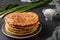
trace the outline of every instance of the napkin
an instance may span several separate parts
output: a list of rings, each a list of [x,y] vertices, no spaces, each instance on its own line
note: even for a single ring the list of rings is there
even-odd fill
[[[53,18],[54,21],[56,21],[60,22],[60,14],[57,13]]]
[[[52,35],[50,35],[52,36],[47,39],[45,40],[60,40],[60,26],[56,27]]]
[[[55,0],[52,0],[52,2],[48,4],[51,5],[55,5],[55,1],[54,3]]]

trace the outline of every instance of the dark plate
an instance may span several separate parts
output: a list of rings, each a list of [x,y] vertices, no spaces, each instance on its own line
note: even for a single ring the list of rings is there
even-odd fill
[[[2,33],[7,36],[12,38],[21,39],[29,38],[34,36],[38,34],[38,32],[39,34],[42,28],[42,26],[39,26],[37,30],[33,33],[29,35],[23,36],[15,36],[10,34],[5,31],[5,24],[3,24],[2,29]]]

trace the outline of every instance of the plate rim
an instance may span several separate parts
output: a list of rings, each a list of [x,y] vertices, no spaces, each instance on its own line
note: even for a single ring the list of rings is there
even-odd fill
[[[22,37],[18,36],[15,36],[10,34],[9,36],[8,32],[7,34],[4,28],[5,27],[4,24],[5,26],[5,22],[2,26],[2,30],[1,28],[3,34],[8,37],[18,39],[24,39],[29,38],[35,36],[40,33],[42,29],[42,25],[39,27],[37,27],[41,30],[37,31],[36,29],[37,32],[33,34],[31,34],[31,36]]]

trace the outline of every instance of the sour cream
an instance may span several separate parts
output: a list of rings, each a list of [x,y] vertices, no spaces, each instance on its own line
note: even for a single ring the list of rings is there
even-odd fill
[[[42,11],[45,17],[45,20],[52,20],[52,17],[56,15],[57,14],[55,10],[56,9],[45,9]]]

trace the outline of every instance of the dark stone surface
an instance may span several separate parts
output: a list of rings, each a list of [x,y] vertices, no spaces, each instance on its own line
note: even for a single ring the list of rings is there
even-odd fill
[[[29,10],[29,11],[36,12],[39,16],[39,21],[41,22],[42,26],[42,31],[37,35],[33,37],[26,39],[20,39],[23,40],[44,40],[50,36],[51,36],[51,35],[53,32],[56,26],[57,27],[58,26],[58,22],[56,21],[46,21],[44,20],[44,16],[42,12],[42,9],[49,8],[54,8],[54,6],[52,6],[46,5],[48,6],[40,7],[33,9]],[[27,3],[21,3],[20,0],[0,0],[0,5],[10,4],[13,3],[17,3],[21,5],[25,5]],[[16,39],[10,38],[4,35],[1,31],[2,26],[4,22],[4,19],[1,19],[0,22],[0,40],[18,40]]]

